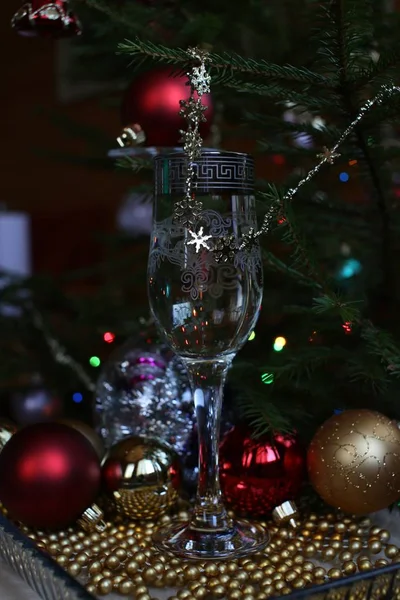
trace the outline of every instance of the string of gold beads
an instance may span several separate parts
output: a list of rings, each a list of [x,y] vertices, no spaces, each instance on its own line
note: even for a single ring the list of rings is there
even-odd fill
[[[265,600],[272,596],[289,594],[293,591],[387,565],[393,562],[400,562],[400,549],[390,542],[390,532],[372,524],[370,519],[343,516],[334,512],[321,515],[310,514],[298,522],[296,528],[269,522],[260,523],[271,533],[271,542],[262,552],[232,561],[191,562],[161,553],[152,545],[152,536],[158,527],[169,523],[172,519],[165,515],[157,521],[134,522],[124,521],[119,517],[113,522],[108,522],[104,531],[87,533],[76,528],[49,534],[24,527],[23,531],[54,558],[69,574],[83,582],[90,593],[104,596],[112,592],[142,600],[157,600],[156,588],[178,589],[169,600],[242,600]],[[174,518],[183,522],[189,520],[188,512],[180,512]]]

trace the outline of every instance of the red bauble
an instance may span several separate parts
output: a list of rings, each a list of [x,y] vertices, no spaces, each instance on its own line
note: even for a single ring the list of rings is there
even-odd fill
[[[275,435],[272,442],[269,436],[253,439],[250,430],[243,426],[236,426],[225,435],[220,447],[220,481],[226,504],[239,515],[257,517],[261,517],[285,501],[294,499],[299,492],[305,479],[305,453],[297,438],[293,435]]]
[[[95,500],[99,490],[101,478],[101,472],[99,460],[93,447],[83,435],[71,427],[56,423],[41,423],[26,427],[14,434],[4,447],[0,455],[0,500],[12,518],[22,522],[26,525],[43,529],[59,529],[74,523]]]
[[[23,5],[21,9],[14,14],[12,21],[12,27],[21,35],[28,37],[34,37],[38,36],[55,38],[75,36],[81,34],[81,27],[78,19],[75,14],[69,10],[68,0],[55,0],[51,2],[44,0],[31,0],[31,2]]]
[[[180,109],[180,100],[186,100],[190,95],[190,88],[186,84],[187,76],[171,76],[171,69],[163,67],[143,73],[135,79],[125,93],[121,109],[122,124],[124,128],[138,123],[146,136],[146,146],[169,147],[174,147],[178,145],[181,136],[179,131],[186,128],[185,120],[178,114]],[[200,132],[204,140],[209,135],[213,117],[213,109],[212,98],[208,93],[202,96],[202,103],[209,108],[204,112],[207,122],[200,124]]]

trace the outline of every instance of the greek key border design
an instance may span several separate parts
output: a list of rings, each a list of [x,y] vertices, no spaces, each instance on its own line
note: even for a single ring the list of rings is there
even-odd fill
[[[195,185],[196,191],[201,192],[230,190],[245,193],[254,193],[254,162],[251,157],[247,157],[223,155],[224,156],[204,156],[194,162],[196,174]],[[155,162],[155,194],[172,193],[181,193],[185,190],[186,170],[185,158],[179,157],[164,158]],[[166,161],[169,166],[164,171]]]

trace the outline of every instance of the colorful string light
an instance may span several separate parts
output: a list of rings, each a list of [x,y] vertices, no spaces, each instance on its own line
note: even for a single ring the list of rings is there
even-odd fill
[[[89,360],[90,365],[95,368],[99,367],[101,363],[101,362],[100,358],[96,356],[92,356]]]
[[[343,328],[345,333],[348,334],[350,334],[352,331],[352,323],[350,321],[346,321],[346,322],[342,324],[342,328]]]
[[[362,264],[357,259],[353,258],[348,258],[343,264],[339,270],[338,277],[340,279],[349,279],[360,273],[362,270]]]
[[[104,341],[107,343],[113,343],[115,340],[116,336],[114,333],[110,332],[105,332],[103,336]]]
[[[287,341],[284,337],[280,336],[274,340],[274,342],[273,347],[274,351],[279,352],[283,350],[287,343]]]
[[[263,373],[261,377],[261,380],[263,384],[269,385],[273,383],[274,381],[274,375],[271,373]]]

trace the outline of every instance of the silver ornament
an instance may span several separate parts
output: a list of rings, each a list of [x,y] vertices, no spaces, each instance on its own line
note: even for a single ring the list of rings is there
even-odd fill
[[[157,343],[154,337],[149,335],[129,340],[113,354],[105,365],[97,384],[95,403],[95,423],[97,432],[102,438],[107,449],[125,437],[136,436],[150,437],[169,444],[179,453],[183,452],[192,432],[195,419],[191,394],[186,372],[182,363],[168,348]]]

